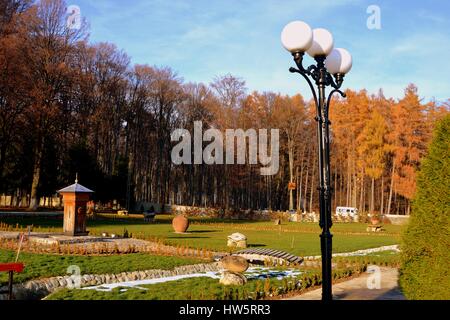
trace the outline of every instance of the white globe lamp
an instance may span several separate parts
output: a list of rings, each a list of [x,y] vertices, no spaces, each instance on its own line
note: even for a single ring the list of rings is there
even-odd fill
[[[281,36],[281,41],[285,49],[293,53],[302,52],[306,52],[310,48],[313,43],[313,32],[310,26],[304,22],[300,21],[293,21],[287,25],[283,30]]]
[[[352,67],[352,57],[350,53],[346,50],[341,48],[336,48],[328,55],[325,62],[325,66],[330,74],[334,75],[339,74],[345,74],[349,73]]]
[[[328,56],[333,49],[334,45],[334,40],[332,34],[327,30],[322,28],[318,28],[313,30],[313,42],[311,47],[306,51],[310,56],[314,58],[318,56]]]

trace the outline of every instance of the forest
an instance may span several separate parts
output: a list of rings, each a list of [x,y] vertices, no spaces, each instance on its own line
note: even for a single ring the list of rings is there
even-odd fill
[[[16,206],[25,194],[28,198],[27,207],[36,210],[39,198],[55,196],[56,190],[74,182],[77,172],[80,183],[96,191],[95,201],[116,200],[129,209],[139,202],[148,202],[232,209],[257,209],[288,210],[291,201],[295,209],[318,212],[316,122],[312,103],[301,95],[289,96],[273,92],[252,92],[246,86],[246,80],[232,74],[218,75],[208,83],[187,82],[168,66],[136,65],[126,53],[111,43],[90,43],[87,21],[83,21],[80,29],[74,29],[67,25],[67,4],[61,0],[0,0],[0,194],[12,195]],[[330,113],[332,124],[331,150],[333,197],[333,206],[352,206],[368,212],[409,214],[411,201],[416,191],[416,176],[426,152],[436,122],[450,112],[450,100],[423,102],[414,83],[406,87],[402,99],[385,97],[381,88],[377,93],[347,90],[347,99],[334,98]],[[260,165],[173,165],[170,152],[176,143],[171,141],[172,130],[183,128],[193,132],[194,121],[202,121],[205,128],[215,128],[223,131],[234,128],[280,130],[280,170],[275,176],[260,176]],[[296,182],[297,190],[287,190],[290,182]]]

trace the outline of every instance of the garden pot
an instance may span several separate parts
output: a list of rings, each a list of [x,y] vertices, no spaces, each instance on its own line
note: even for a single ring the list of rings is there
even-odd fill
[[[380,224],[380,219],[378,218],[372,218],[371,221],[372,226],[373,225],[377,225]]]
[[[173,228],[176,233],[184,233],[188,230],[189,226],[189,219],[182,215],[178,215],[173,219],[172,224]]]

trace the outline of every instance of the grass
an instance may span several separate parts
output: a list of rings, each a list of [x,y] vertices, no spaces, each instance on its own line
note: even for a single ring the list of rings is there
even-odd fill
[[[176,281],[146,285],[142,285],[138,288],[116,288],[108,292],[101,291],[76,289],[76,290],[63,289],[56,292],[47,297],[48,300],[257,300],[277,297],[284,294],[293,293],[297,294],[304,290],[321,284],[321,279],[320,270],[314,269],[312,270],[305,270],[304,273],[296,277],[290,277],[279,280],[275,278],[260,280],[250,280],[243,286],[224,286],[220,284],[218,280],[206,277],[185,279]],[[353,267],[334,270],[333,279],[336,280],[359,274],[365,270],[367,266],[362,264],[355,264]]]
[[[109,292],[103,292],[92,290],[73,290],[63,289],[47,297],[47,300],[187,300],[189,296],[193,300],[218,300],[223,294],[223,289],[217,279],[203,277],[201,278],[192,278],[175,281],[144,286],[139,286],[146,288],[146,290],[132,288],[122,293],[122,288],[116,288]]]
[[[228,251],[226,244],[227,236],[235,232],[241,232],[247,236],[249,247],[262,247],[283,250],[300,256],[321,254],[319,241],[320,229],[317,223],[285,223],[281,226],[276,226],[271,222],[239,221],[228,221],[216,219],[193,218],[187,234],[174,234],[171,224],[172,216],[158,216],[155,224],[144,223],[141,216],[122,217],[118,218],[111,215],[102,215],[98,220],[89,220],[88,229],[94,234],[100,234],[104,232],[122,234],[125,228],[135,236],[144,237],[156,237],[162,239],[168,244],[179,245],[194,248],[203,248],[218,251]],[[398,244],[402,227],[393,225],[385,225],[386,232],[381,234],[367,233],[366,229],[367,225],[361,223],[349,224],[342,223],[334,225],[332,229],[333,237],[333,253],[353,251],[389,245]],[[51,218],[4,218],[0,221],[8,224],[24,226],[31,225],[49,228],[53,231],[61,231],[62,219]]]
[[[397,268],[400,264],[400,254],[395,251],[383,251],[369,254],[362,256],[336,257],[333,258],[333,262],[339,263],[350,264],[361,264],[370,265],[385,266]]]
[[[23,273],[17,274],[13,277],[16,283],[24,282],[33,279],[67,275],[67,269],[69,266],[76,265],[80,268],[82,274],[105,274],[118,273],[130,271],[138,271],[154,269],[161,269],[170,270],[178,266],[200,263],[204,263],[206,261],[197,259],[168,256],[158,256],[146,254],[137,254],[106,256],[72,256],[56,255],[38,254],[20,253],[20,262],[25,263],[25,269]],[[16,252],[5,250],[0,250],[0,262],[12,262],[15,260]],[[0,285],[7,283],[7,273],[0,273]]]
[[[218,280],[206,277],[185,279],[176,281],[147,285],[142,285],[138,288],[116,288],[108,292],[104,292],[93,290],[75,290],[63,289],[52,294],[46,299],[51,300],[256,300],[275,297],[288,293],[298,294],[308,288],[322,284],[320,270],[316,268],[307,268],[302,275],[280,280],[273,278],[269,280],[251,280],[245,285],[241,287],[234,286],[226,287],[220,284]],[[360,274],[366,270],[368,265],[397,267],[399,263],[399,253],[394,251],[384,251],[361,256],[332,258],[337,265],[333,270],[333,279],[336,280]],[[353,267],[348,267],[349,263]]]
[[[199,278],[191,278],[170,282],[139,286],[146,289],[134,288],[116,288],[109,292],[101,292],[93,290],[73,290],[63,289],[47,297],[48,300],[246,300],[250,299],[255,300],[262,297],[266,294],[268,296],[276,291],[280,291],[284,284],[282,280],[270,279],[270,286],[263,287],[266,281],[259,280],[250,280],[245,286],[234,286],[226,287],[220,284],[218,280],[205,277]],[[295,278],[291,278],[292,283]]]
[[[227,236],[235,232],[241,232],[247,236],[249,247],[261,247],[282,250],[301,256],[320,255],[320,247],[319,236],[321,231],[317,223],[284,223],[278,227],[273,222],[226,220],[201,218],[191,218],[191,225],[187,234],[174,234],[171,224],[172,216],[158,216],[154,224],[144,223],[142,216],[119,217],[112,215],[101,215],[98,219],[88,221],[88,230],[93,234],[110,233],[123,234],[125,229],[135,237],[144,238],[161,239],[167,244],[220,251],[229,251],[226,245]],[[64,289],[51,295],[48,299],[91,300],[220,300],[257,299],[292,291],[305,289],[305,286],[312,286],[320,284],[320,271],[308,269],[301,282],[271,279],[270,283],[252,280],[242,287],[223,287],[217,280],[209,278],[194,278],[145,286],[145,290],[130,287],[125,291],[118,289],[108,292],[101,292],[90,290],[70,290]],[[79,256],[36,254],[22,252],[19,260],[25,263],[26,267],[24,273],[15,276],[15,282],[23,282],[32,279],[66,275],[68,266],[76,265],[80,267],[82,274],[101,274],[154,269],[172,269],[177,266],[199,263],[205,260],[167,256],[159,256],[138,253],[125,255],[97,256]],[[350,224],[340,223],[333,226],[333,253],[353,251],[395,244],[399,243],[402,226],[386,225],[383,233],[366,233],[367,224],[360,223]],[[338,263],[335,279],[350,275],[354,271],[348,271],[348,265],[359,266],[372,264],[398,266],[398,254],[391,252],[381,252],[362,257],[340,257],[333,260]],[[16,227],[23,228],[32,224],[36,232],[62,232],[62,218],[17,217],[13,218],[4,218],[0,217],[0,222]],[[12,262],[15,258],[15,252],[0,249],[0,262]],[[6,284],[7,274],[0,274],[0,284]],[[295,284],[302,283],[298,289]]]

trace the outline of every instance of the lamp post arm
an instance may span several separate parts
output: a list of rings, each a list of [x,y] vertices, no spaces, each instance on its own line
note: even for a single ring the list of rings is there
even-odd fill
[[[342,84],[341,82],[341,85],[336,84],[336,83],[333,78],[333,76],[329,73],[327,73],[327,82],[332,88],[336,89],[340,89],[340,88]]]
[[[317,72],[318,74],[318,69],[316,65],[312,65],[310,66],[305,70],[307,74],[311,76],[317,81],[316,76]]]
[[[341,97],[346,98],[346,94],[342,91],[339,89],[333,89],[335,90],[331,91],[329,95],[327,100],[325,114],[326,112],[326,117],[328,120],[330,106],[332,98],[334,94],[339,93]]]
[[[307,71],[309,74],[309,71],[302,69],[304,70],[300,70],[292,67],[288,70],[292,73],[298,73],[304,77],[304,78],[307,82],[311,90],[313,97],[314,101],[317,107],[319,105],[319,101],[314,87],[313,84],[307,75]]]

